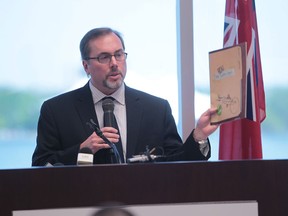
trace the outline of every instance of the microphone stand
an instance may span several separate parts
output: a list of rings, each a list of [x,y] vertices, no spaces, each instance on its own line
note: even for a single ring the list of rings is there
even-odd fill
[[[90,122],[87,122],[87,123],[96,133],[99,137],[103,139],[105,143],[109,145],[113,150],[117,163],[121,164],[122,162],[121,163],[121,158],[119,153],[115,144],[110,141],[102,132],[98,127],[98,125],[92,120],[94,119],[90,119]]]

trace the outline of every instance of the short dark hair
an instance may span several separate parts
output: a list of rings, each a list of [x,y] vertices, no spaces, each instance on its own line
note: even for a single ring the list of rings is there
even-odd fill
[[[116,34],[119,38],[122,44],[124,51],[125,49],[124,41],[120,33],[117,31],[107,27],[103,27],[101,28],[95,28],[87,32],[84,36],[80,42],[80,51],[82,60],[84,60],[88,58],[91,50],[90,51],[89,42],[93,39],[95,39],[101,36],[106,35],[112,33]]]

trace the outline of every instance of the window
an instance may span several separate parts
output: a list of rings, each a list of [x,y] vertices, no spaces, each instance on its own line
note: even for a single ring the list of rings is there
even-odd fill
[[[176,17],[175,0],[155,0],[143,1],[125,0],[121,1],[115,0],[96,1],[92,0],[49,0],[45,1],[29,0],[2,0],[0,4],[1,49],[0,54],[2,62],[0,66],[1,75],[0,84],[0,96],[1,100],[0,113],[0,168],[18,168],[31,166],[31,159],[36,143],[36,128],[41,104],[46,99],[56,95],[84,85],[88,80],[82,66],[79,49],[80,40],[86,32],[95,27],[109,26],[123,33],[126,47],[128,68],[126,82],[130,86],[164,98],[169,100],[174,115],[177,121],[177,86]]]
[[[128,55],[127,61],[128,67],[126,83],[130,86],[164,98],[170,102],[176,122],[178,122],[177,63],[176,0],[149,0],[145,1],[125,0],[120,1],[116,0],[97,1],[93,0],[49,0],[45,1],[29,0],[1,0],[0,5],[0,25],[1,31],[0,52],[1,60],[0,69],[1,73],[0,86],[0,169],[30,167],[32,154],[36,144],[36,128],[41,104],[44,100],[53,96],[84,85],[88,80],[82,68],[79,50],[79,43],[83,35],[92,28],[102,26],[109,26],[123,33]],[[286,65],[288,47],[285,36],[285,21],[288,20],[287,14],[288,2],[276,0],[272,3],[256,1],[258,25],[264,82],[266,93],[267,117],[262,126],[263,159],[270,159],[287,158],[288,146],[285,142],[287,138],[287,125],[288,115],[286,111],[286,101],[288,79]],[[209,107],[209,97],[208,52],[222,47],[224,20],[225,0],[194,0],[194,37],[195,79],[196,91],[195,102],[196,118]],[[218,132],[212,135],[212,160],[218,160]]]

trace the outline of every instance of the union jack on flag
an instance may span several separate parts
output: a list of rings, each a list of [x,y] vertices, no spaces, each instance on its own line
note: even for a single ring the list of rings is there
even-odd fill
[[[224,38],[223,47],[227,47],[239,44],[239,43],[247,42],[247,65],[246,76],[247,80],[246,99],[246,113],[247,119],[242,119],[226,123],[220,126],[220,138],[219,159],[247,159],[262,158],[261,135],[260,123],[266,118],[265,103],[265,97],[262,73],[258,35],[255,5],[255,0],[226,0],[226,4],[224,28]]]
[[[247,88],[247,102],[246,106],[247,110],[247,118],[254,121],[258,121],[262,122],[266,118],[265,105],[265,96],[263,86],[262,70],[261,65],[257,25],[256,19],[255,2],[254,0],[227,0],[226,5],[226,11],[224,27],[224,43],[223,47],[227,47],[232,46],[238,44],[242,42],[247,42]],[[258,106],[259,112],[259,116],[256,110]],[[254,98],[258,96],[258,100]]]

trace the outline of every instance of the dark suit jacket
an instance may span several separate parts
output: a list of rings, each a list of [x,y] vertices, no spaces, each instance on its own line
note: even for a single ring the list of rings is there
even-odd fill
[[[32,166],[42,166],[49,162],[50,164],[61,163],[68,165],[76,165],[80,144],[94,132],[87,124],[91,118],[98,123],[95,111],[91,92],[88,83],[83,87],[78,89],[55,97],[44,102],[41,108],[38,125],[37,138],[37,145],[32,158]],[[165,159],[170,161],[181,160],[206,160],[211,156],[204,157],[199,150],[198,143],[195,142],[191,134],[184,144],[179,136],[169,103],[165,100],[125,86],[125,94],[127,118],[127,152],[126,157],[129,158],[137,154],[145,152],[147,145],[151,150],[154,146],[158,149],[163,148],[164,153],[167,157]],[[108,159],[107,150],[100,150],[94,156],[94,163],[109,163],[110,159]]]

